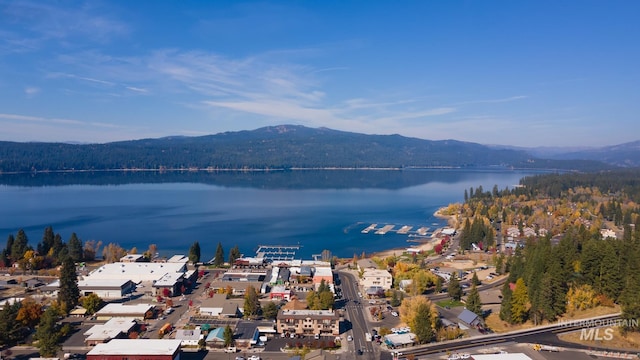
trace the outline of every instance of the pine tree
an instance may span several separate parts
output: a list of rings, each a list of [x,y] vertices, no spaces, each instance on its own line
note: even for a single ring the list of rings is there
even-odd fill
[[[528,291],[523,278],[519,278],[516,282],[511,301],[511,318],[513,323],[519,324],[523,323],[527,320],[529,299]]]
[[[61,348],[60,344],[61,336],[56,324],[59,315],[57,309],[52,306],[45,311],[40,320],[35,336],[38,341],[39,354],[43,357],[54,357]]]
[[[456,274],[452,273],[448,287],[448,292],[451,298],[455,301],[460,301],[461,298],[463,293],[461,286]]]
[[[9,347],[14,345],[23,338],[21,323],[16,318],[21,307],[21,303],[17,301],[13,302],[8,301],[0,311],[0,347],[5,346]]]
[[[442,290],[442,279],[440,276],[436,276],[435,286],[434,290],[436,294],[441,292]],[[394,294],[395,296],[395,291]]]
[[[233,265],[236,259],[240,258],[241,256],[240,249],[239,251],[238,245],[236,245],[230,250],[229,259],[229,264]]]
[[[54,238],[55,236],[53,230],[51,226],[47,226],[44,231],[43,236],[41,243],[39,243],[37,247],[38,253],[42,256],[46,256],[53,245]]]
[[[263,316],[267,319],[276,319],[277,317],[278,311],[278,307],[275,302],[271,301],[270,300],[263,308]]]
[[[71,236],[67,244],[69,255],[74,262],[79,262],[83,260],[83,246],[81,240],[77,236],[75,232],[71,234]]]
[[[470,290],[466,300],[466,308],[479,316],[483,316],[482,309],[482,305],[479,293],[475,284],[473,284]]]
[[[78,286],[75,264],[71,257],[67,256],[62,262],[62,268],[60,274],[60,285],[58,299],[62,311],[67,313],[73,309],[79,302],[80,292]]]
[[[510,323],[512,322],[511,315],[511,307],[512,291],[509,282],[505,282],[501,291],[502,297],[500,312],[500,320],[506,321]]]
[[[189,261],[194,264],[198,263],[200,260],[201,255],[201,251],[200,246],[198,241],[195,241],[191,246],[189,250]]]
[[[233,331],[230,326],[231,325],[227,325],[225,328],[223,333],[224,345],[226,347],[232,346],[234,344]]]
[[[216,267],[220,267],[224,265],[224,251],[221,243],[219,242],[216,250],[215,257],[213,265]]]
[[[476,272],[474,270],[473,274],[472,279],[471,281],[473,285],[477,286],[481,285],[481,283],[478,277]]]
[[[16,262],[23,258],[25,253],[28,249],[28,239],[26,234],[23,229],[20,229],[17,234],[13,243],[11,247],[11,254],[12,262]]]

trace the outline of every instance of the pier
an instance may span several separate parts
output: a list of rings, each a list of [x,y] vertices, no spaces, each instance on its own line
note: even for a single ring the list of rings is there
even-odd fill
[[[393,232],[399,235],[407,235],[410,237],[418,237],[422,239],[416,241],[422,241],[433,235],[429,233],[430,228],[425,226],[420,227],[414,230],[415,226],[407,225],[400,226],[397,230],[396,225],[392,224],[386,224],[381,227],[378,227],[379,223],[372,223],[361,231],[362,234],[366,234],[373,233],[379,235],[384,235],[390,232]]]
[[[256,257],[274,261],[293,260],[295,259],[297,252],[301,246],[299,245],[259,245],[258,249],[256,252]]]

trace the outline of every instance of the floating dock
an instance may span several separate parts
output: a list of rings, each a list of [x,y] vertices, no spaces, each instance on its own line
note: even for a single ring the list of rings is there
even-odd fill
[[[361,233],[366,234],[373,230],[375,230],[375,229],[377,225],[377,224],[373,223],[375,224],[372,224],[366,228],[361,231]]]
[[[414,227],[405,225],[406,226],[402,226],[397,232],[397,234],[408,234],[408,232]]]
[[[300,249],[301,245],[259,245],[258,249],[256,252],[256,257],[270,260],[274,261],[293,260],[296,258],[297,251]]]
[[[382,235],[386,234],[387,232],[392,231],[395,226],[396,225],[385,225],[384,227],[376,231],[375,234]]]

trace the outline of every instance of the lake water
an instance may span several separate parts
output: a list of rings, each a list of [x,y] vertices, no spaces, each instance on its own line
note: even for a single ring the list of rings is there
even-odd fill
[[[417,170],[413,171],[315,171],[235,173],[127,173],[0,175],[0,240],[24,228],[33,248],[41,240],[44,228],[49,225],[66,240],[73,231],[83,240],[101,240],[104,244],[117,243],[126,249],[136,247],[141,254],[151,243],[156,244],[161,255],[186,254],[193,241],[200,241],[203,260],[208,260],[214,255],[217,244],[221,241],[227,257],[231,247],[237,245],[246,256],[253,256],[258,245],[300,245],[299,257],[307,258],[326,249],[340,257],[410,246],[407,236],[390,233],[386,235],[362,234],[361,230],[371,224],[421,227],[440,227],[446,225],[432,215],[437,209],[450,203],[463,201],[464,190],[482,185],[486,192],[496,185],[501,189],[517,184],[522,177],[534,173],[522,171]]]

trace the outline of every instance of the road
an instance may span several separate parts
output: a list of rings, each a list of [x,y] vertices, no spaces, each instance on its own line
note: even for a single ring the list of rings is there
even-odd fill
[[[370,332],[369,325],[365,314],[366,308],[362,302],[365,299],[358,297],[358,282],[355,276],[351,273],[347,271],[341,271],[339,274],[342,284],[342,288],[343,296],[346,302],[345,306],[346,318],[350,321],[351,327],[346,334],[353,336],[353,341],[347,343],[349,348],[347,352],[342,354],[347,358],[380,359],[380,350],[378,346],[374,346],[374,343],[366,341],[365,333]],[[363,354],[358,357],[357,353],[358,348],[362,350]]]
[[[515,331],[510,333],[485,335],[440,343],[434,343],[401,351],[406,355],[410,354],[416,357],[432,354],[442,354],[452,351],[459,351],[468,348],[484,346],[483,347],[511,342],[526,343],[535,343],[554,346],[573,348],[593,349],[597,347],[584,345],[563,342],[557,338],[557,334],[579,330],[579,329],[593,327],[597,322],[588,323],[588,319],[583,319],[583,323],[579,323],[574,326],[566,326],[562,324],[552,325],[530,329]],[[612,320],[619,319],[619,314],[615,314],[594,318],[605,322]]]

